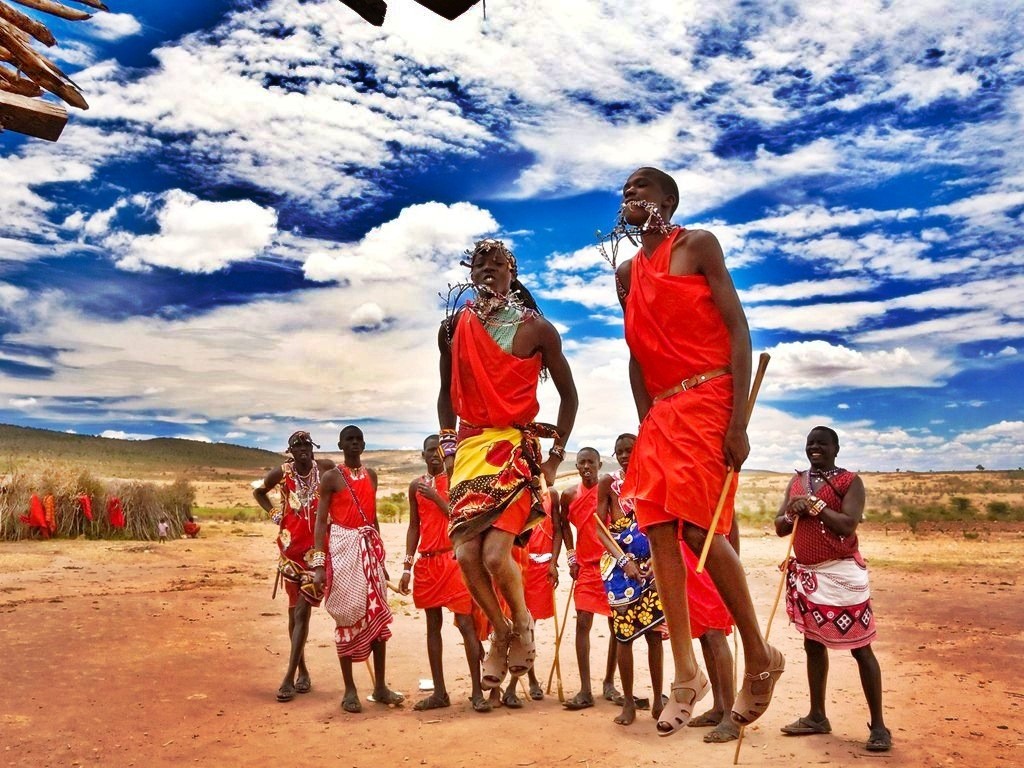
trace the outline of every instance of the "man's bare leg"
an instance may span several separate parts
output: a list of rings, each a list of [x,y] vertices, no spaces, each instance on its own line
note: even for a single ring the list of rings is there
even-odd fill
[[[476,634],[476,629],[471,614],[455,614],[455,621],[463,639],[471,683],[472,699],[482,696],[480,658],[481,645]]]
[[[277,697],[279,701],[287,701],[292,699],[299,690],[296,686],[296,671],[299,670],[299,680],[305,680],[302,692],[309,692],[309,674],[304,661],[304,650],[308,634],[311,605],[304,600],[300,599],[294,608],[289,608],[289,636],[290,644],[289,661],[284,678],[278,692]]]
[[[402,703],[405,697],[389,689],[386,684],[386,640],[379,639],[371,644],[375,682],[373,697],[376,703],[387,705],[397,705]]]
[[[675,682],[690,680],[697,674],[697,667],[690,634],[689,611],[686,596],[686,568],[676,535],[678,523],[668,522],[654,525],[647,529],[647,533],[651,548],[656,582],[668,626],[670,647],[673,656],[675,672]]]
[[[721,535],[714,535],[706,563],[707,569],[723,600],[733,617],[743,646],[746,673],[757,675],[766,670],[770,662],[769,651],[760,629],[741,561],[726,537]],[[707,531],[687,523],[684,527],[684,538],[686,543],[695,554],[699,554],[704,544]],[[771,683],[767,680],[754,682],[754,692],[761,692]]]
[[[512,631],[519,635],[529,630],[532,618],[526,605],[522,574],[511,553],[514,537],[511,533],[497,529],[491,528],[482,535],[482,559],[485,569],[492,577],[510,609],[513,626]]]
[[[652,698],[651,713],[654,719],[658,719],[665,706],[662,698],[663,686],[663,639],[661,635],[656,629],[646,631],[645,636],[648,646],[648,662],[652,685]]]
[[[726,635],[721,630],[709,630],[699,638],[712,686],[713,700],[713,707],[702,715],[690,721],[689,726],[714,726],[714,731],[704,736],[705,743],[724,743],[738,738],[738,727],[732,720],[730,714],[733,706],[735,688],[732,669],[732,655]]]
[[[575,696],[565,702],[564,707],[573,710],[587,708],[593,706],[594,702],[591,685],[590,664],[589,656],[590,652],[590,633],[592,626],[594,614],[588,611],[577,610],[575,637],[575,649],[580,677],[580,690]]]
[[[492,627],[495,636],[499,641],[507,642],[512,631],[503,613],[493,586],[491,575],[484,564],[482,535],[457,545],[455,551],[456,557],[468,588],[474,600],[485,614]]]
[[[362,711],[361,704],[353,675],[352,658],[347,657],[340,657],[340,664],[342,672],[344,684],[344,692],[341,706],[344,711],[351,713],[358,713]]]
[[[622,712],[613,720],[617,725],[630,725],[635,721],[636,713],[636,706],[633,691],[633,653],[632,642],[617,642],[617,659],[621,683],[623,687],[623,699]]]
[[[430,696],[420,700],[414,706],[414,710],[419,711],[447,707],[450,703],[445,683],[443,671],[443,641],[441,633],[442,627],[442,609],[438,607],[426,609],[427,653],[433,684],[433,691]]]
[[[613,621],[612,617],[608,617],[609,637],[608,653],[607,654],[605,675],[603,681],[603,698],[609,701],[616,701],[621,695],[614,685],[614,677],[618,659],[617,648],[618,643],[615,638]]]

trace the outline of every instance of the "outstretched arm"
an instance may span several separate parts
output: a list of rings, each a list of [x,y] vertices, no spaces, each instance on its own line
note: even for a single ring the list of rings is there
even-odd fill
[[[419,480],[412,481],[408,490],[408,496],[410,516],[406,539],[406,550],[403,562],[403,573],[399,583],[399,590],[404,594],[408,594],[415,552],[420,538],[420,524],[416,492]]]

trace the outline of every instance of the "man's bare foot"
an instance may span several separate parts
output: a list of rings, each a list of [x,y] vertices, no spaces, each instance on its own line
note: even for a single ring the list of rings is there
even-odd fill
[[[390,706],[399,706],[404,700],[404,696],[385,687],[379,690],[374,690],[373,695],[373,701],[378,704]]]
[[[341,703],[341,707],[345,712],[352,713],[362,713],[362,708],[357,691],[353,689],[350,691],[346,691]]]
[[[621,713],[614,719],[614,723],[625,726],[631,725],[635,721],[636,715],[636,707],[632,700],[630,696],[623,705]]]
[[[448,707],[451,705],[449,697],[447,693],[438,693],[436,691],[429,696],[418,701],[413,707],[414,711],[424,711]]]
[[[667,697],[663,694],[656,694],[654,698],[654,703],[651,708],[651,714],[654,719],[658,720],[668,701]]]
[[[704,743],[726,743],[738,739],[739,733],[739,728],[730,718],[724,718],[714,729],[703,737]]]
[[[706,712],[691,719],[688,724],[688,727],[713,727],[717,726],[721,723],[724,716],[723,712],[713,709]]]
[[[502,692],[500,687],[489,690],[490,691],[488,700],[492,707],[493,708],[499,708],[502,704]]]

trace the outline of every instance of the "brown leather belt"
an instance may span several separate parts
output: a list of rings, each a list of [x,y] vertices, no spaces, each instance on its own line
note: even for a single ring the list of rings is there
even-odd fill
[[[454,548],[449,547],[447,548],[441,549],[424,552],[419,552],[418,555],[421,558],[428,558],[452,552]]]
[[[728,366],[692,376],[669,389],[668,389],[654,397],[653,402],[657,402],[681,392],[687,391],[716,378],[730,373],[730,368]]]

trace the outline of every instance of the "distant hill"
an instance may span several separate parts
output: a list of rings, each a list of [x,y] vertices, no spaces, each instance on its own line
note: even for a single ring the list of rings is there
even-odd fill
[[[281,461],[283,455],[264,450],[222,443],[211,443],[175,438],[157,438],[146,440],[128,440],[72,434],[48,430],[0,424],[0,470],[6,471],[30,464],[54,461],[79,465],[97,474],[152,473],[177,473],[196,468],[251,470],[273,466]]]

